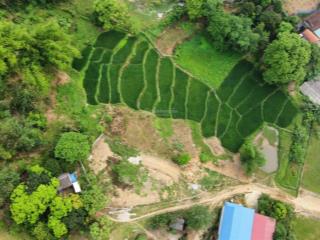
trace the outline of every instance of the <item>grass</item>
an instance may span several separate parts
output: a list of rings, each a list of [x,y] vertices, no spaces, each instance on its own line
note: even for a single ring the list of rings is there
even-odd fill
[[[120,91],[124,101],[128,106],[134,109],[138,109],[137,102],[140,94],[144,87],[143,72],[143,68],[141,64],[137,64],[133,65],[129,64],[127,67],[123,72],[121,79],[121,87]]]
[[[117,52],[116,53],[113,58],[113,64],[123,64],[127,59],[131,52],[134,45],[136,41],[136,38],[132,37],[128,38],[125,45]]]
[[[204,162],[216,160],[209,146],[204,142],[203,137],[201,132],[201,128],[199,124],[193,121],[189,121],[189,125],[192,131],[192,138],[195,145],[199,148],[200,152],[200,160]]]
[[[319,134],[320,132],[320,126],[316,125],[312,131],[311,137],[306,156],[304,169],[302,181],[302,186],[307,189],[314,192],[320,193],[320,187],[319,189],[320,181],[320,158],[319,154],[320,138]]]
[[[90,63],[90,64],[85,74],[85,79],[84,77],[83,85],[86,91],[87,95],[87,99],[88,103],[92,105],[96,105],[97,103],[96,99],[95,98],[96,91],[99,77],[100,65],[99,65],[95,63]]]
[[[170,137],[174,134],[174,132],[172,124],[172,119],[170,118],[156,118],[154,124],[156,129],[162,138],[166,139]]]
[[[120,102],[120,95],[118,90],[119,74],[121,66],[122,65],[110,65],[109,68],[110,80],[109,78],[110,84],[110,92],[111,94],[110,98],[110,102],[115,104]]]
[[[186,111],[185,107],[185,103],[187,96],[188,76],[187,74],[180,70],[181,69],[176,68],[175,78],[174,93],[174,100],[171,107],[171,113],[173,118],[185,119],[185,115]]]
[[[251,111],[244,115],[242,117],[237,127],[239,132],[244,138],[250,135],[254,132],[260,127],[262,126],[263,122],[261,114],[261,106],[260,106],[253,108]]]
[[[198,78],[212,87],[218,88],[233,68],[241,59],[241,55],[234,52],[220,51],[215,48],[204,35],[197,35],[190,40],[185,42],[178,47],[175,54],[175,58],[176,62],[188,71],[197,78]]]
[[[168,58],[162,58],[160,63],[159,76],[159,85],[160,101],[157,105],[156,108],[156,112],[157,116],[164,117],[170,117],[170,102],[172,98],[172,93],[171,89],[173,84],[174,79],[174,67],[172,61]]]
[[[206,105],[207,95],[210,90],[208,86],[199,81],[195,79],[191,79],[190,81],[190,85],[188,97],[187,108],[188,109],[187,116],[188,119],[193,120],[199,122],[201,121],[205,114]]]
[[[215,135],[215,128],[217,120],[218,114],[219,105],[219,101],[218,100],[213,92],[211,92],[208,99],[207,106],[207,112],[205,117],[201,124],[202,132],[205,137],[209,137]]]
[[[113,50],[117,45],[120,41],[122,39],[125,37],[125,34],[120,32],[112,31],[108,31],[110,32],[104,32],[100,34],[96,41],[94,46],[96,47],[100,47],[106,49]]]
[[[87,46],[82,52],[82,57],[80,58],[75,58],[72,64],[72,67],[78,71],[80,71],[84,68],[87,63],[89,56],[93,48],[91,47],[93,46]]]
[[[315,219],[298,216],[294,221],[294,226],[293,228],[297,238],[297,240],[316,240],[320,239],[320,230],[319,225],[320,227],[320,221]]]
[[[109,83],[108,74],[108,70],[109,66],[107,65],[103,65],[102,68],[100,82],[99,86],[99,90],[97,98],[99,102],[104,103],[108,103],[110,99],[109,100],[110,92]]]
[[[299,112],[299,111],[295,105],[290,101],[288,101],[282,112],[278,118],[277,122],[275,123],[279,126],[283,128],[287,128],[290,124],[293,121],[290,119],[294,119],[294,118]]]
[[[228,146],[228,149],[234,152],[235,152],[240,148],[243,143],[243,138],[240,134],[237,128],[237,123],[239,120],[240,116],[234,111],[232,112],[232,116],[230,120],[228,129],[227,130],[223,136],[221,136],[221,141],[224,146]]]
[[[149,46],[148,42],[144,41],[143,41],[139,43],[136,48],[135,54],[131,60],[131,64],[142,64],[145,54],[149,47]]]
[[[219,137],[223,135],[227,128],[229,124],[229,120],[232,116],[232,109],[228,106],[226,104],[222,104],[220,108],[220,109],[218,117],[218,125],[217,136]]]
[[[99,62],[102,58],[104,53],[104,49],[99,47],[100,48],[94,48],[91,59],[89,60],[92,62]]]
[[[148,54],[145,65],[145,76],[147,85],[140,99],[140,109],[151,111],[152,111],[155,101],[156,103],[157,97],[157,67],[159,59],[159,56],[157,52],[153,50],[150,50]]]
[[[268,141],[271,145],[275,145],[276,144],[278,140],[278,136],[277,131],[272,128],[267,126],[266,124],[263,128],[263,135]]]
[[[277,117],[281,112],[285,103],[286,103],[287,98],[282,91],[278,90],[269,98],[264,102],[263,107],[263,117],[264,121],[271,123],[275,123],[277,119]]]
[[[19,234],[19,233],[12,234],[7,231],[3,229],[0,229],[0,239],[3,240],[31,240],[31,237],[26,234],[21,234],[23,233]]]
[[[101,60],[101,63],[108,64],[110,63],[111,57],[113,53],[113,52],[109,50],[105,50]]]

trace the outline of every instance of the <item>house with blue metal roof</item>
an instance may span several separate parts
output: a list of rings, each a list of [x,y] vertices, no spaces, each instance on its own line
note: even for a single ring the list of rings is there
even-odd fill
[[[219,240],[251,240],[252,231],[255,211],[252,209],[244,207],[243,206],[228,202],[227,201],[224,205],[221,216],[218,237]]]

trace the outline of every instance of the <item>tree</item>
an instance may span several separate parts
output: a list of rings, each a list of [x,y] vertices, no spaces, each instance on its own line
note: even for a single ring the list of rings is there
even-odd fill
[[[38,91],[34,96],[40,93],[43,94],[48,92],[49,84],[50,79],[46,76],[48,66],[60,69],[64,69],[72,63],[73,58],[80,55],[79,51],[72,44],[70,35],[66,34],[60,26],[55,21],[49,21],[45,23],[37,24],[30,28],[24,25],[15,24],[8,21],[2,21],[0,24],[0,37],[2,40],[0,43],[0,76],[17,75],[26,86],[31,86]],[[17,80],[18,84],[22,84]]]
[[[187,153],[183,153],[181,154],[180,154],[174,157],[173,160],[176,164],[181,165],[185,165],[189,163],[191,159],[190,155]]]
[[[95,240],[104,240],[109,239],[110,231],[111,231],[112,223],[109,219],[109,218],[104,216],[100,218],[90,226],[90,234],[92,239]]]
[[[0,207],[1,207],[6,203],[9,198],[11,193],[14,189],[19,183],[20,178],[19,174],[11,169],[7,168],[2,168],[0,171]]]
[[[89,155],[90,151],[90,147],[89,142],[87,136],[84,135],[80,133],[73,132],[63,133],[59,140],[55,148],[55,157],[58,158],[63,159],[71,163],[73,163],[77,161],[82,161],[87,159]]]
[[[98,23],[101,24],[106,31],[113,30],[128,31],[132,31],[132,23],[130,18],[128,9],[124,3],[120,2],[117,0],[96,0],[94,3],[95,14],[97,19]]]
[[[86,209],[89,214],[89,215],[93,215],[97,212],[101,210],[106,207],[107,203],[108,203],[108,199],[102,189],[99,185],[93,185],[88,189],[84,190],[82,194],[82,200],[84,204],[84,208]]]
[[[192,20],[196,19],[200,17],[202,17],[203,13],[203,9],[205,2],[205,0],[186,0],[186,4],[189,17]]]
[[[51,202],[56,196],[59,183],[57,179],[53,178],[49,185],[41,185],[31,194],[26,193],[26,186],[23,184],[21,184],[16,187],[11,195],[11,202],[10,209],[12,217],[17,224],[27,223],[34,224],[38,221],[40,216],[47,210],[48,206]]]
[[[212,38],[215,45],[216,46],[221,49],[231,48],[234,50],[244,52],[250,51],[254,51],[257,47],[259,40],[259,34],[253,32],[252,28],[252,22],[250,18],[242,17],[226,13],[222,11],[218,11],[212,15],[209,20],[208,32],[209,32]]]
[[[205,227],[209,226],[212,220],[212,217],[210,212],[206,206],[197,205],[188,210],[185,215],[187,227],[191,229],[196,230],[204,229]]]
[[[291,81],[295,81],[299,83],[305,79],[306,73],[306,65],[309,63],[311,54],[310,44],[302,39],[298,34],[285,32],[278,35],[278,39],[272,42],[267,48],[264,54],[263,61],[264,62],[263,67],[264,72],[263,75],[265,81],[269,83],[273,83],[282,84],[287,83]]]
[[[245,168],[247,174],[249,175],[253,173],[257,168],[263,166],[265,163],[265,159],[261,153],[254,145],[251,138],[247,138],[249,139],[246,139],[243,145],[241,146],[240,151],[240,157],[241,161]]]
[[[312,44],[311,47],[311,57],[308,65],[307,76],[308,79],[311,80],[316,77],[320,75],[320,48],[318,45],[314,44]]]

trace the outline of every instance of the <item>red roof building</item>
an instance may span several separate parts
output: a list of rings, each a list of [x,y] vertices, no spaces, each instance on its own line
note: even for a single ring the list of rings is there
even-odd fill
[[[274,219],[255,213],[254,218],[252,233],[251,240],[272,240],[276,225],[276,221]]]
[[[312,43],[316,43],[320,41],[319,37],[314,33],[311,30],[307,29],[305,30],[301,33],[304,38],[308,41]]]

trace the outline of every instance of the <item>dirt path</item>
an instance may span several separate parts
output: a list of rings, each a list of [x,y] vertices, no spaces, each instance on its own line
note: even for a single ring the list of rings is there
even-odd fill
[[[142,155],[141,156],[142,160],[142,164],[147,168],[161,173],[168,176],[169,177],[175,182],[179,180],[181,169],[173,163],[162,158],[150,155],[144,154]]]
[[[164,213],[173,212],[189,208],[195,205],[200,204],[204,204],[217,205],[221,204],[224,200],[228,199],[236,195],[254,192],[263,193],[267,194],[271,197],[293,205],[295,211],[299,213],[307,216],[311,216],[315,217],[320,218],[320,198],[316,196],[308,195],[303,195],[296,198],[291,196],[277,188],[268,187],[264,185],[258,184],[246,184],[244,185],[240,185],[235,187],[231,187],[224,190],[208,197],[201,198],[195,201],[188,200],[185,202],[177,206],[170,207],[145,214],[145,215],[126,220],[126,222],[133,222]],[[110,218],[116,222],[124,222],[114,218]]]

